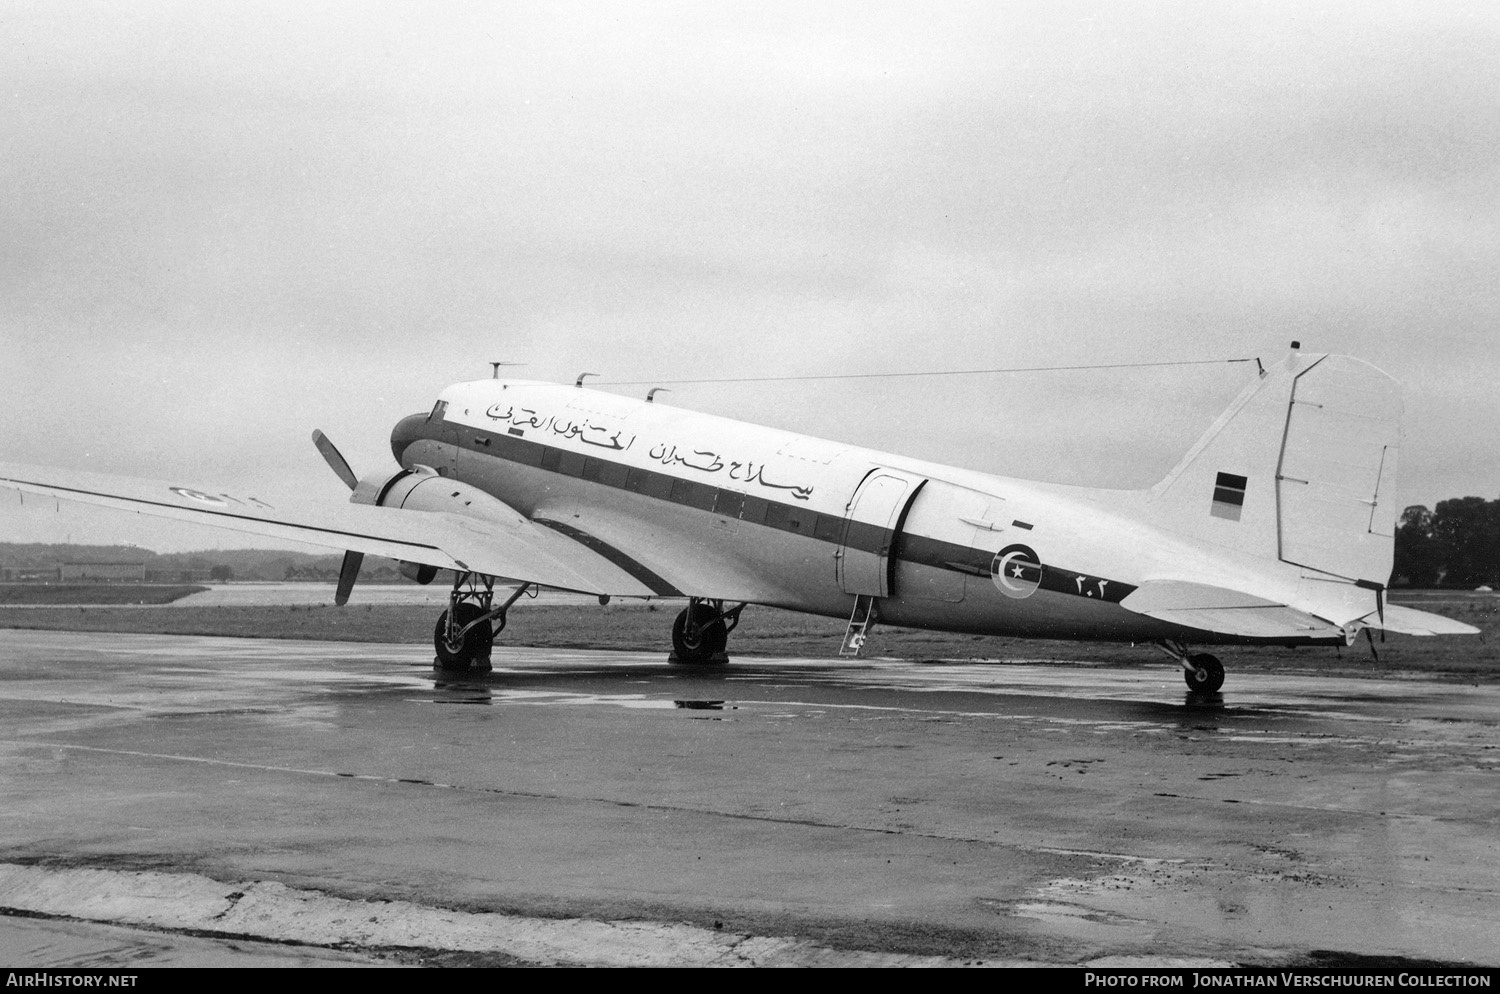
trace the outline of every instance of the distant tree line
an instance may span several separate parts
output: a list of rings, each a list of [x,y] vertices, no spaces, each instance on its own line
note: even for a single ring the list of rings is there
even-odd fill
[[[339,577],[342,554],[313,554],[281,550],[209,550],[179,553],[158,553],[134,546],[36,543],[0,543],[0,576],[22,570],[50,569],[55,573],[60,562],[140,562],[147,574],[169,577],[168,582],[178,582],[180,574],[197,573],[194,583],[206,578],[221,582],[234,580],[248,581],[314,580],[332,583]],[[366,582],[406,582],[394,561],[371,556],[367,559],[360,578]]]
[[[1411,586],[1462,586],[1495,585],[1500,578],[1500,501],[1470,496],[1440,501],[1434,511],[1420,505],[1407,507],[1400,518],[1395,537],[1395,556],[1392,584]]]
[[[335,582],[338,578],[342,560],[340,556],[326,557],[326,562],[317,562],[304,566],[286,565],[281,579],[289,581]],[[393,561],[371,557],[360,573],[362,581],[386,583],[407,582]]]

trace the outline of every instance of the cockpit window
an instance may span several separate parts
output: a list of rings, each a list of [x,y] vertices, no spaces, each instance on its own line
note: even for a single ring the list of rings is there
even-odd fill
[[[428,418],[429,421],[438,420],[444,420],[448,405],[448,401],[438,400],[435,404]]]

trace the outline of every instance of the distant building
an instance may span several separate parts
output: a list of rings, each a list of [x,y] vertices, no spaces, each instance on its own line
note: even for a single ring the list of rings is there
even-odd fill
[[[57,582],[59,578],[59,568],[55,566],[0,566],[0,582],[12,583],[21,582]]]
[[[58,578],[60,582],[96,582],[129,581],[140,582],[146,580],[144,562],[62,562],[58,568]]]
[[[147,582],[160,583],[189,583],[196,584],[210,582],[211,578],[211,569],[171,568],[144,570],[144,578]]]

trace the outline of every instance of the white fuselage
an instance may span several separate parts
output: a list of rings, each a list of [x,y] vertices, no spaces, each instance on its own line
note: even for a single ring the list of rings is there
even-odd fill
[[[1248,641],[1197,633],[1121,608],[1118,602],[1144,581],[1163,575],[1220,583],[1296,583],[1280,565],[1174,535],[1149,518],[1147,492],[1073,488],[988,475],[586,389],[526,381],[485,380],[450,386],[431,415],[406,419],[392,440],[403,466],[425,465],[489,493],[530,518],[589,545],[660,596],[693,596],[763,604],[846,618],[860,595],[876,599],[880,619],[887,624],[985,634],[1140,641],[1187,637],[1197,641]]]

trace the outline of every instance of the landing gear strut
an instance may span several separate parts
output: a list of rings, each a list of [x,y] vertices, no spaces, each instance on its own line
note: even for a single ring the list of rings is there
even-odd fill
[[[1189,653],[1184,645],[1169,640],[1165,640],[1156,644],[1180,663],[1183,668],[1185,681],[1190,691],[1203,694],[1217,693],[1223,685],[1225,674],[1224,667],[1218,658],[1209,653]]]
[[[742,603],[729,610],[724,610],[723,601],[690,597],[688,607],[679,613],[674,621],[672,632],[673,651],[668,662],[693,665],[728,661],[725,653],[728,632],[737,627],[740,614],[746,605]]]
[[[500,607],[493,607],[494,580],[492,576],[467,572],[456,573],[450,596],[450,607],[439,618],[434,629],[435,668],[442,670],[490,670],[489,659],[494,636],[504,629],[508,608],[531,587],[523,583]]]

